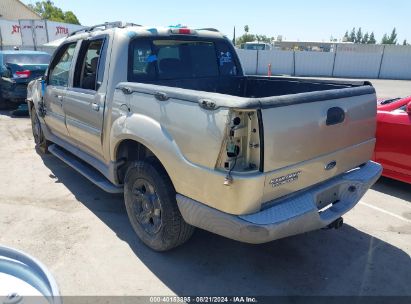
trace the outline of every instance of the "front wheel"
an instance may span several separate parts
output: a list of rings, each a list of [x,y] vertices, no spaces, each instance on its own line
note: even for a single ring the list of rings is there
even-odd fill
[[[133,228],[140,239],[149,247],[157,251],[165,251],[181,245],[189,239],[194,231],[194,227],[186,223],[181,215],[176,202],[176,194],[173,186],[167,174],[160,164],[154,160],[136,161],[130,164],[126,173],[124,188],[124,198],[128,216]]]
[[[37,114],[34,106],[32,106],[31,111],[31,121],[33,137],[36,145],[42,153],[47,153],[48,151],[48,147],[49,143],[46,139],[43,132],[40,121]]]

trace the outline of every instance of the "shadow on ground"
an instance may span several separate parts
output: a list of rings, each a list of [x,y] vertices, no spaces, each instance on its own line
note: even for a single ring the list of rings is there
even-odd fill
[[[29,118],[29,114],[27,110],[22,111],[15,109],[9,109],[7,110],[0,110],[0,115],[12,117],[10,118]]]
[[[411,202],[411,185],[403,182],[388,178],[384,177],[381,177],[372,187],[373,190],[393,196],[406,201]]]
[[[261,245],[250,245],[232,241],[198,229],[188,243],[172,251],[164,253],[155,253],[140,243],[129,224],[121,196],[107,194],[52,156],[46,154],[43,158],[44,163],[52,172],[57,181],[68,187],[78,200],[88,208],[123,240],[128,243],[135,254],[160,280],[178,295],[359,295],[411,295],[411,260],[408,254],[396,247],[347,225],[339,230],[317,231]]]

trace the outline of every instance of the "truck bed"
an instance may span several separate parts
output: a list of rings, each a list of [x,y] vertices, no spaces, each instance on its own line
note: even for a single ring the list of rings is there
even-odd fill
[[[305,79],[282,77],[246,76],[240,76],[238,77],[221,77],[188,79],[166,80],[148,81],[144,83],[192,90],[219,93],[240,97],[255,98],[262,98],[304,93],[326,91],[339,89],[354,88],[365,86],[372,86],[368,81],[359,81],[349,82],[345,81]]]
[[[226,117],[243,116],[245,111],[258,111],[260,141],[257,149],[261,152],[259,167],[259,171],[265,173],[265,178],[262,201],[263,203],[303,189],[332,178],[367,162],[371,157],[375,142],[375,117],[376,113],[375,90],[368,82],[353,83],[282,78],[252,77],[238,77],[216,83],[214,89],[219,92],[213,92],[213,81],[195,80],[162,81],[154,85],[128,82],[119,84],[114,98],[118,105],[130,102],[131,112],[144,114],[161,122],[162,129],[170,133],[186,158],[194,164],[214,169],[217,158],[224,144],[225,129],[229,128]],[[156,101],[152,96],[160,92],[167,97],[167,103]],[[200,109],[204,101],[213,105],[210,112]],[[126,87],[133,94],[127,100],[121,89]],[[232,173],[235,179],[236,172],[242,171],[238,162]],[[185,131],[188,125],[193,135],[188,140]],[[288,184],[277,185],[276,182],[284,179],[289,180]],[[201,151],[207,151],[208,157],[199,157]],[[246,140],[240,134],[236,140]]]

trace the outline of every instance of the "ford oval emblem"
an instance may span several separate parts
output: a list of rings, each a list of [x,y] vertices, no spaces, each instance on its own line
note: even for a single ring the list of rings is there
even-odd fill
[[[329,163],[325,166],[325,170],[329,171],[330,170],[332,169],[336,166],[337,162],[335,161],[333,161]]]

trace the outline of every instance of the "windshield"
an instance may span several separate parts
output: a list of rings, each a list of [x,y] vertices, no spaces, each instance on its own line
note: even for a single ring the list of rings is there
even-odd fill
[[[50,60],[51,56],[48,54],[6,54],[3,59],[4,63],[21,64],[48,64]]]

